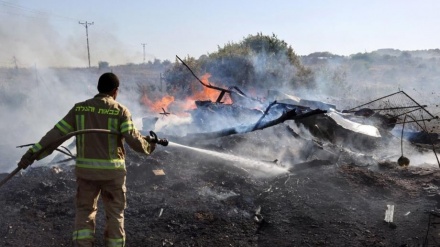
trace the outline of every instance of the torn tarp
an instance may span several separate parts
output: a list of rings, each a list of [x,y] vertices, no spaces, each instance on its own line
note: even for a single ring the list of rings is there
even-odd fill
[[[277,90],[268,90],[268,100],[272,101],[276,101],[279,103],[289,104],[302,106],[307,107],[311,109],[318,109],[323,110],[336,109],[335,105],[320,101],[313,100],[303,99],[299,97],[281,92]]]
[[[333,119],[337,124],[346,129],[359,133],[367,135],[374,137],[381,137],[379,130],[375,127],[375,126],[362,124],[354,122],[345,118],[344,118],[342,113],[339,113],[333,110],[329,112],[324,114],[326,115]]]

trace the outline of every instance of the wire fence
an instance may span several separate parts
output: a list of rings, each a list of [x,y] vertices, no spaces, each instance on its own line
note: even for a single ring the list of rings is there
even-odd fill
[[[419,103],[406,93],[403,91],[398,91],[398,92],[376,99],[365,104],[360,105],[347,111],[354,112],[364,109],[368,109],[374,111],[375,114],[380,114],[385,115],[395,120],[395,125],[405,125],[405,129],[409,131],[415,131],[419,132],[421,131],[431,133],[440,133],[440,129],[439,127],[440,121],[438,116],[436,116],[427,110],[428,105],[423,105]]]

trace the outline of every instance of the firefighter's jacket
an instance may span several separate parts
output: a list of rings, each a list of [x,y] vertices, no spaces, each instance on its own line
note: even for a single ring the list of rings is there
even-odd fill
[[[110,180],[126,175],[125,158],[125,152],[123,144],[124,140],[135,151],[148,155],[153,151],[151,146],[142,136],[133,124],[131,115],[128,109],[106,94],[97,94],[94,98],[78,103],[69,111],[65,117],[61,120],[37,143],[32,146],[30,150],[34,153],[63,136],[73,131],[89,129],[105,129],[120,132],[121,135],[108,134],[104,133],[93,133],[81,134],[76,136],[76,142],[77,154],[75,172],[78,177],[89,180]],[[55,148],[42,153],[37,159],[41,159],[52,153]]]

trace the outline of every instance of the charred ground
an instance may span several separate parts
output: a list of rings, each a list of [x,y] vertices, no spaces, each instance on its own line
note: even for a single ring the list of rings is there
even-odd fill
[[[269,175],[270,169],[264,168],[265,176],[256,176],[252,168],[243,167],[234,160],[215,157],[176,146],[160,147],[150,157],[144,157],[128,151],[127,164],[127,197],[126,222],[127,246],[423,246],[435,246],[435,231],[430,227],[439,198],[438,191],[440,173],[438,167],[428,166],[411,166],[405,169],[398,166],[394,160],[382,160],[373,165],[365,163],[361,160],[338,157],[323,159],[313,155],[323,150],[315,141],[295,135],[289,124],[281,124],[267,129],[197,142],[191,145],[227,154],[250,157],[254,160],[267,162],[268,166],[285,167],[287,172],[276,175]],[[0,189],[2,216],[0,246],[71,246],[71,233],[73,228],[75,183],[72,166],[42,166],[29,168],[12,179]],[[104,217],[101,204],[98,214],[97,245],[104,246],[102,241]],[[385,210],[388,204],[395,205],[394,224],[384,223]],[[155,176],[151,170],[163,169],[166,176]],[[337,146],[330,149],[336,152]]]

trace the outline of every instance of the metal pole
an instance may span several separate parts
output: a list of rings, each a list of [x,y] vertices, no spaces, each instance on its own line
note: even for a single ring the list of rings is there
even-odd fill
[[[91,67],[90,56],[89,44],[88,31],[88,27],[89,25],[93,25],[95,23],[93,22],[90,23],[88,22],[87,21],[83,23],[80,22],[78,23],[84,26],[85,26],[86,30],[86,34],[87,46],[88,58],[88,62],[89,68]]]
[[[383,99],[394,95],[397,94],[404,92],[402,91],[398,91],[398,92],[385,96],[382,97],[377,99],[364,104],[350,109],[347,111],[353,111],[355,109],[360,108],[364,106],[372,103]]]
[[[141,45],[143,46],[143,62],[145,65],[145,47],[146,43],[142,43]]]

